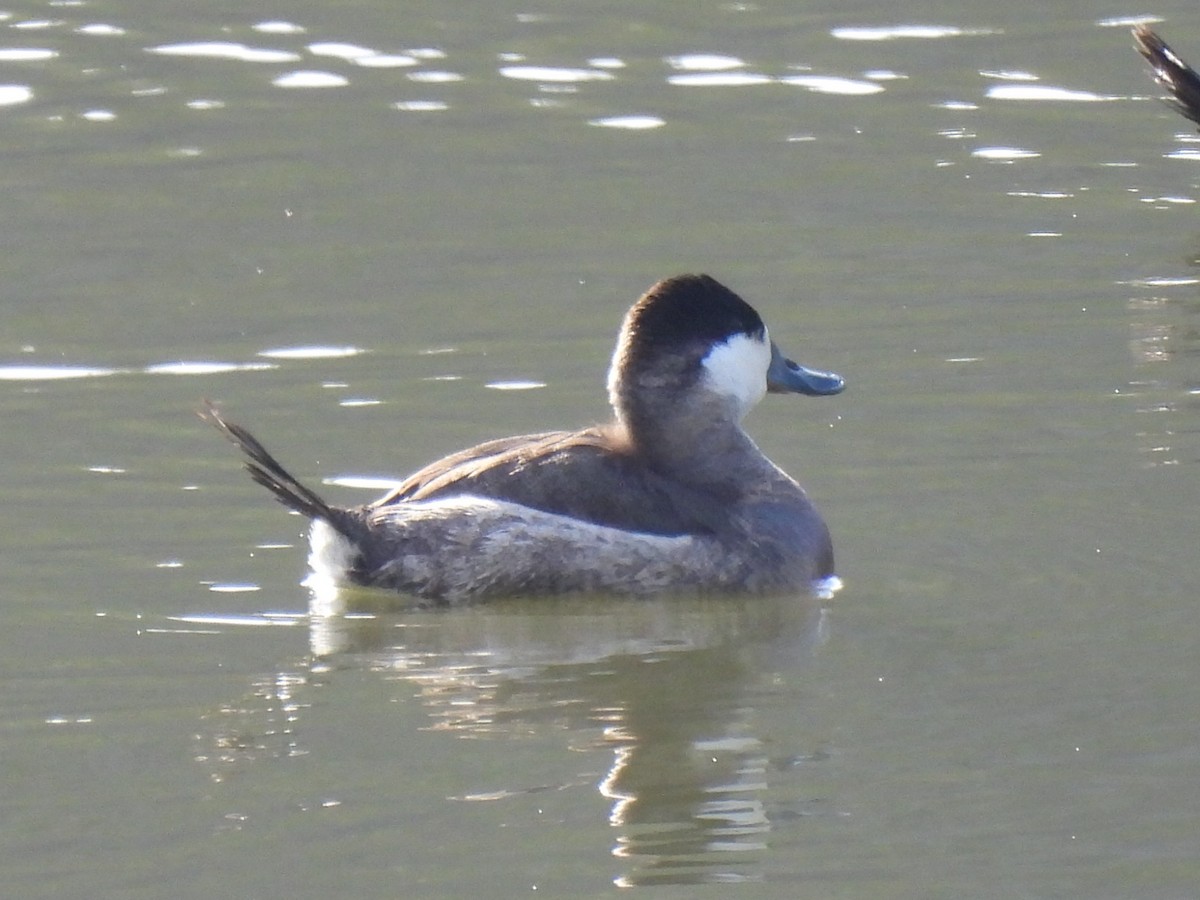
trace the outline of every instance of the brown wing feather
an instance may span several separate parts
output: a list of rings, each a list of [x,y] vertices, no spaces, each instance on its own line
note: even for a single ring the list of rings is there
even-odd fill
[[[623,443],[614,437],[612,429],[598,426],[574,432],[550,432],[495,439],[449,455],[428,465],[409,476],[393,491],[371,504],[377,507],[408,500],[421,500],[456,488],[462,492],[463,483],[476,481],[490,473],[507,472],[513,468],[526,466],[552,454],[567,451],[574,447],[593,447],[618,452]]]
[[[512,437],[488,442],[444,458],[410,476],[398,488],[373,504],[376,508],[392,504],[460,495],[471,495],[503,500],[601,525],[655,534],[682,534],[719,531],[728,522],[727,507],[735,499],[679,484],[648,467],[637,455],[629,453],[627,442],[618,426],[599,426],[575,432],[556,432]]]

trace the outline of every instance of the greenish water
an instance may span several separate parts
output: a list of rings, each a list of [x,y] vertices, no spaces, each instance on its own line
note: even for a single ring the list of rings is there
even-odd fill
[[[752,897],[1187,897],[1199,883],[1195,511],[1200,439],[1200,248],[1194,132],[1158,103],[1114,4],[1065,3],[1037,16],[993,5],[885,4],[848,11],[781,4],[349,5],[254,11],[234,5],[87,3],[10,6],[0,25],[5,264],[0,289],[0,478],[4,479],[0,750],[4,767],[0,873],[5,895],[32,897],[598,896],[639,884],[684,897],[734,890]],[[473,441],[603,418],[603,374],[627,303],[660,276],[708,270],[755,304],[792,355],[846,375],[848,391],[826,401],[768,398],[747,423],[763,449],[807,486],[830,521],[845,589],[831,602],[512,603],[440,614],[394,611],[363,595],[353,616],[309,617],[303,527],[242,476],[232,450],[192,415],[205,396],[254,428],[292,469],[346,503],[368,499],[353,478],[395,476]],[[1194,12],[1162,8],[1165,38],[1200,63]],[[1040,98],[1030,87],[1089,92],[1092,100]],[[337,86],[286,87],[314,70]]]

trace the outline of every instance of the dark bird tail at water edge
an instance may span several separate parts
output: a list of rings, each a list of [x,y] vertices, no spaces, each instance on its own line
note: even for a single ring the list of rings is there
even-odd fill
[[[330,506],[318,495],[300,482],[278,462],[252,434],[242,426],[227,420],[213,403],[205,400],[197,413],[201,419],[214,426],[242,451],[246,458],[244,466],[253,480],[271,492],[279,502],[311,519],[321,519],[348,537],[352,537],[351,517],[346,510]]]
[[[1133,33],[1136,48],[1151,65],[1156,82],[1168,92],[1165,102],[1189,120],[1200,125],[1200,75],[1177,55],[1155,32],[1142,23],[1134,28]]]

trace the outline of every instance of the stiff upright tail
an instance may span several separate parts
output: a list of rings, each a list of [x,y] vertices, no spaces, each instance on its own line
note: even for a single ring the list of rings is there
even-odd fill
[[[282,466],[248,430],[225,419],[215,405],[206,400],[198,413],[200,418],[216,427],[233,443],[238,446],[247,458],[244,466],[253,480],[269,490],[279,502],[311,519],[323,519],[340,532],[344,529],[347,516],[345,511],[328,505],[321,497],[301,483]]]
[[[1200,124],[1200,75],[1188,65],[1151,29],[1144,25],[1138,25],[1133,32],[1136,47],[1152,67],[1155,80],[1169,93],[1166,102],[1191,121]]]

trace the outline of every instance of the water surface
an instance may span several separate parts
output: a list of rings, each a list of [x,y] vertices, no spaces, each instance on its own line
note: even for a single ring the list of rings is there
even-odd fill
[[[1126,31],[1141,9],[1069,2],[1034,16],[989,4],[880,4],[847,11],[781,4],[496,6],[234,5],[23,3],[0,18],[6,261],[0,296],[0,471],[4,480],[4,828],[0,866],[8,893],[25,897],[601,896],[628,885],[766,896],[1185,897],[1196,890],[1197,791],[1194,516],[1200,441],[1196,133],[1159,103]],[[615,327],[629,302],[660,276],[707,270],[752,301],[794,357],[845,374],[850,388],[835,399],[769,398],[746,424],[769,455],[806,484],[832,525],[845,589],[833,600],[510,603],[444,613],[398,610],[374,594],[352,596],[351,614],[314,615],[305,588],[303,527],[242,476],[233,452],[191,414],[205,396],[257,430],[295,471],[347,504],[438,455],[495,435],[584,424],[606,415],[602,384]],[[1184,6],[1160,9],[1166,39],[1200,61],[1200,30]]]

